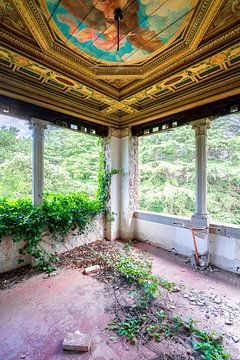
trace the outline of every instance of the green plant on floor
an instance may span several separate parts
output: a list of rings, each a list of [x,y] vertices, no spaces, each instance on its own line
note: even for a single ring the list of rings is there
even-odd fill
[[[118,335],[126,338],[134,343],[143,339],[145,343],[150,340],[154,340],[158,342],[165,338],[180,337],[184,335],[187,339],[192,338],[191,343],[193,350],[200,354],[202,359],[209,360],[223,360],[230,357],[221,344],[221,338],[215,334],[210,334],[196,327],[196,321],[190,318],[188,321],[183,321],[178,315],[170,315],[162,309],[160,304],[157,300],[160,294],[158,288],[161,284],[170,292],[175,284],[171,283],[164,279],[160,278],[160,280],[156,277],[152,275],[152,261],[147,255],[141,252],[133,253],[130,246],[126,246],[124,250],[118,255],[114,262],[108,261],[108,265],[111,265],[117,273],[121,275],[130,285],[135,285],[135,289],[129,293],[135,300],[133,306],[127,306],[123,312],[123,318],[116,315],[116,319],[109,325],[108,329],[115,331]]]
[[[125,279],[131,283],[134,282],[139,283],[141,291],[136,293],[136,298],[139,299],[138,303],[138,307],[146,307],[149,302],[153,300],[156,296],[160,294],[159,286],[163,287],[171,291],[175,286],[175,284],[164,279],[158,276],[152,276],[152,260],[147,254],[143,252],[133,253],[131,248],[128,243],[125,247],[124,251],[121,252],[118,257],[112,264],[116,271],[118,271]]]
[[[142,328],[143,321],[147,319],[145,318],[128,317],[123,321],[118,323],[114,322],[114,321],[109,324],[108,329],[116,331],[119,336],[121,336],[125,337],[129,340],[136,339],[136,338],[140,333],[141,328]]]
[[[229,359],[231,355],[227,353],[224,349],[222,345],[221,346],[222,337],[215,333],[210,334],[205,331],[199,329],[195,327],[193,327],[192,331],[193,339],[192,341],[193,349],[197,351],[201,354],[202,358],[203,359],[207,360],[211,359],[216,360]]]

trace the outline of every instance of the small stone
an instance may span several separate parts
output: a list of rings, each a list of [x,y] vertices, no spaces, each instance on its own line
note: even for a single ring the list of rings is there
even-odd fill
[[[63,342],[63,348],[64,350],[80,352],[85,352],[89,351],[90,347],[91,339],[89,335],[88,334],[84,334],[79,331],[77,331],[73,333],[67,333],[65,338]]]
[[[237,336],[232,336],[233,341],[236,343],[238,343],[240,340]]]
[[[233,322],[230,320],[226,320],[225,323],[227,325],[233,325]]]
[[[221,303],[221,299],[218,297],[217,296],[214,300],[214,301],[216,304],[220,304]]]
[[[88,267],[84,269],[84,274],[87,275],[94,273],[95,273],[99,272],[101,268],[100,267],[99,265],[94,265],[89,267]]]
[[[202,302],[198,301],[197,304],[197,305],[201,306],[205,306],[206,305]]]
[[[210,315],[206,313],[205,316],[206,319],[209,319],[210,317]]]
[[[182,290],[178,287],[174,287],[172,290],[172,292],[180,292]]]
[[[195,302],[196,300],[196,298],[195,297],[191,297],[188,299],[192,302]]]
[[[213,334],[215,333],[211,334],[211,339],[216,341],[220,344],[222,344],[223,340],[223,334]]]
[[[190,296],[187,294],[183,294],[184,299],[185,298],[188,298]]]
[[[50,273],[50,276],[57,276],[58,274],[58,272],[53,271],[55,272]]]
[[[132,338],[130,341],[131,346],[132,345],[135,345],[137,341],[137,339],[136,338]]]
[[[25,359],[26,358],[26,354],[24,354],[20,356],[21,359]]]

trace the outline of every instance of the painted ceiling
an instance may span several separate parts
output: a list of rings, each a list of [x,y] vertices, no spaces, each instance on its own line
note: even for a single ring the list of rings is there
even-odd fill
[[[183,30],[193,13],[194,5],[193,0],[137,0],[81,0],[77,1],[73,0],[44,0],[41,5],[52,27],[68,46],[72,47],[84,54],[102,62],[106,61],[111,62],[123,63],[130,62],[139,62],[149,57],[153,53],[165,48]],[[122,8],[123,18],[120,22],[119,37],[119,51],[117,50],[118,40],[118,36],[117,23],[114,19],[114,10],[118,8]]]
[[[0,94],[8,96],[100,124],[120,126],[139,124],[168,116],[177,112],[240,93],[240,0],[201,0],[197,1],[185,0],[84,0],[0,0]],[[120,25],[120,34],[122,38],[119,51],[116,51],[116,23],[112,20],[115,7],[120,7],[123,11],[123,19]]]

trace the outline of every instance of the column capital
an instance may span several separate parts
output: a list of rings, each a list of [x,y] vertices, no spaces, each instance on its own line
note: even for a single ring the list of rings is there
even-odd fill
[[[30,121],[30,128],[33,128],[35,126],[39,126],[44,128],[45,130],[47,127],[48,124],[49,126],[49,122],[47,121],[35,118],[31,118]]]
[[[198,135],[207,135],[207,130],[210,128],[211,120],[207,118],[199,120],[189,123],[191,124],[193,129],[195,130],[195,134]]]
[[[109,137],[114,136],[119,138],[129,136],[131,135],[131,130],[129,126],[124,127],[120,128],[121,127],[115,127],[111,126],[110,128],[109,126]]]

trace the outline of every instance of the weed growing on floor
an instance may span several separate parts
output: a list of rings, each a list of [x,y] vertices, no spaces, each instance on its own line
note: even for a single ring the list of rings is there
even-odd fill
[[[171,283],[164,279],[152,275],[152,261],[147,255],[141,252],[134,253],[128,245],[122,252],[118,253],[114,260],[108,260],[108,266],[111,266],[116,274],[125,280],[131,287],[131,291],[129,294],[133,300],[132,305],[122,305],[117,300],[117,311],[115,312],[116,318],[109,324],[108,329],[114,331],[120,336],[124,337],[133,344],[140,343],[146,346],[153,346],[151,340],[160,342],[164,339],[171,338],[181,342],[183,339],[196,355],[198,359],[213,360],[222,360],[231,357],[224,349],[221,344],[221,338],[215,334],[210,334],[198,328],[195,321],[190,318],[188,321],[183,321],[180,316],[170,315],[168,310],[161,303],[161,294],[159,288],[160,285],[170,291],[173,289],[175,284]]]
[[[202,358],[203,359],[207,360],[209,359],[213,359],[220,360],[229,358],[231,356],[224,349],[220,343],[221,339],[217,334],[209,334],[206,332],[197,328],[194,328],[192,332],[193,336],[194,336],[192,341],[193,349],[197,351],[201,354]]]

